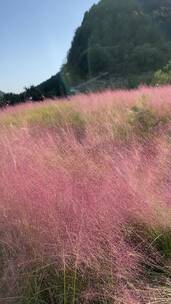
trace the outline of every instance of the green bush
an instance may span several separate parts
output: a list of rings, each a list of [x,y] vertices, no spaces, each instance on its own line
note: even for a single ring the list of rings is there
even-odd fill
[[[153,85],[163,85],[170,84],[171,82],[171,61],[169,61],[167,65],[162,68],[164,69],[157,70],[154,74],[154,76],[152,82]]]

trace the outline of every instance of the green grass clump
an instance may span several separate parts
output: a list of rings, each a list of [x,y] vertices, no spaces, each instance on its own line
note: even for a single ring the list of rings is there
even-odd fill
[[[73,132],[73,133],[78,141],[80,141],[85,137],[86,131],[86,123],[83,115],[71,106],[73,105],[64,104],[60,104],[56,106],[52,106],[52,105],[36,109],[28,113],[28,115],[26,119],[31,128],[37,126],[37,125],[44,128],[53,128],[60,133],[63,129],[65,132],[69,131]]]
[[[37,133],[40,133],[40,129],[43,130],[50,130],[54,129],[60,135],[67,132],[71,132],[80,143],[86,137],[86,121],[85,117],[81,112],[74,108],[73,104],[69,104],[65,103],[42,105],[35,107],[29,108],[19,112],[9,113],[1,117],[0,125],[8,129],[11,128],[15,128],[20,129],[21,127],[29,129],[31,135],[35,135],[38,129]]]
[[[154,133],[157,128],[166,125],[171,121],[171,117],[167,115],[163,115],[159,113],[156,112],[154,108],[147,103],[139,103],[131,107],[131,108],[128,115],[128,123],[131,127],[132,128],[132,132],[141,136],[141,137],[145,137]]]
[[[24,268],[20,274],[19,289],[18,289],[20,296],[18,296],[18,304],[47,304],[45,303],[52,304],[56,303],[61,304],[79,304],[83,303],[100,304],[111,304],[110,300],[106,298],[103,294],[103,287],[106,286],[105,276],[101,277],[97,274],[95,270],[87,268],[82,265],[80,269],[76,264],[68,263],[66,264],[60,265],[57,263],[41,265],[35,265],[32,269],[28,269]],[[86,298],[90,291],[92,292],[87,299]],[[112,284],[115,282],[111,282]]]
[[[171,232],[170,228],[166,228],[157,226],[153,226],[145,224],[146,223],[136,222],[132,221],[128,226],[125,231],[125,237],[129,240],[134,243],[141,244],[145,244],[146,249],[148,250],[154,251],[154,253],[158,252],[158,253],[162,259],[167,260],[171,259]]]
[[[128,120],[129,124],[131,125],[134,130],[135,133],[139,133],[143,136],[146,135],[154,129],[159,123],[158,117],[156,117],[156,116],[150,108],[139,106],[133,106],[131,109],[131,111]]]
[[[152,246],[154,246],[159,252],[163,258],[167,259],[171,259],[171,230],[167,229],[163,230],[162,228],[158,228],[158,229],[149,230],[148,233],[152,240],[151,245]]]

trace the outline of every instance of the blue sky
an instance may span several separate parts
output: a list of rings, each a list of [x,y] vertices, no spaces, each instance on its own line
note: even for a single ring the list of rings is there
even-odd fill
[[[25,86],[39,83],[57,72],[66,58],[67,52],[70,47],[73,36],[76,29],[81,23],[85,11],[89,9],[93,4],[98,2],[98,0],[12,0],[0,0],[0,86],[0,90],[7,92],[21,92]]]

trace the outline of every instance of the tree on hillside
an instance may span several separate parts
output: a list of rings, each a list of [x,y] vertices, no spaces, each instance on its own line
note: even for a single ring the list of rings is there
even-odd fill
[[[61,73],[57,73],[57,74],[53,76],[49,79],[45,81],[39,85],[38,84],[37,89],[41,92],[43,96],[47,98],[60,97],[65,97],[67,94],[68,93],[67,90],[65,83],[62,77]]]
[[[43,100],[43,96],[41,91],[36,87],[32,85],[31,87],[27,88],[25,88],[25,99],[29,99],[33,101],[41,101]]]

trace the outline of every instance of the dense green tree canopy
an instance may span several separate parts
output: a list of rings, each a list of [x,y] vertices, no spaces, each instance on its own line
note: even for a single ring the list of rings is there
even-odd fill
[[[67,63],[64,67],[64,71],[72,84],[81,82],[97,75],[102,72],[107,72],[111,75],[117,77],[129,78],[135,75],[139,76],[151,73],[165,65],[171,57],[171,0],[102,0],[97,4],[92,6],[89,12],[86,12],[81,26],[77,29],[68,54]]]

